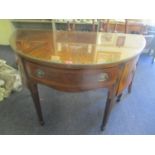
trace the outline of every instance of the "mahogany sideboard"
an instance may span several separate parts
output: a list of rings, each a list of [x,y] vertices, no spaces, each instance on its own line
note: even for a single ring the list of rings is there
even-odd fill
[[[105,127],[111,110],[115,102],[116,98],[118,102],[123,92],[127,87],[130,93],[136,66],[139,56],[145,45],[145,40],[142,35],[130,34],[116,33],[94,32],[66,31],[37,30],[30,30],[22,29],[16,31],[11,38],[11,45],[17,56],[19,66],[23,82],[29,89],[31,93],[40,123],[44,124],[37,86],[40,83],[61,91],[70,92],[78,92],[91,90],[101,88],[107,88],[108,90],[107,98],[103,116],[103,120],[101,126],[102,131]]]

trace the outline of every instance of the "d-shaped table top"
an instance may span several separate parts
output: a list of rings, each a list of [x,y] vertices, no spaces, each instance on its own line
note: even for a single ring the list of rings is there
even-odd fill
[[[145,45],[146,41],[142,35],[131,34],[115,33],[92,32],[64,31],[60,31],[38,30],[17,30],[11,39],[11,44],[15,51],[19,54],[25,57],[35,60],[40,61],[44,61],[48,63],[64,64],[69,65],[76,65],[81,66],[85,65],[110,64],[125,61],[137,55],[141,52]]]

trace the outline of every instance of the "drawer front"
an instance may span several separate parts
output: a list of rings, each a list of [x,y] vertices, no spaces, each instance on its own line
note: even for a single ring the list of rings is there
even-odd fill
[[[35,80],[44,84],[59,88],[58,87],[70,88],[89,89],[101,87],[106,87],[110,85],[115,82],[119,71],[119,69],[118,67],[105,69],[64,69],[56,68],[45,66],[40,65],[28,62],[27,61],[26,66],[29,77],[34,79]]]

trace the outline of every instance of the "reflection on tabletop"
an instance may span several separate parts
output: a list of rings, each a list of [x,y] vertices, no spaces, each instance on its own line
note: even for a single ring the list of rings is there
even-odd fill
[[[132,34],[114,33],[88,32],[76,32],[54,31],[55,32],[44,30],[18,30],[12,39],[12,40],[16,41],[14,47],[19,53],[32,58],[56,63],[71,64],[102,64],[118,62],[123,60],[128,59],[140,53],[143,48],[145,44],[145,40],[143,36],[139,35]]]

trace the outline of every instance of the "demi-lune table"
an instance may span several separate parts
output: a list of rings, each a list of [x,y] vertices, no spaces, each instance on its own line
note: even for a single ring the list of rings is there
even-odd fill
[[[123,91],[127,88],[130,93],[137,62],[140,54],[145,46],[145,40],[143,36],[134,34],[112,33],[91,32],[69,31],[36,30],[18,29],[13,35],[11,39],[11,45],[15,52],[16,53],[19,66],[21,73],[23,83],[28,87],[32,95],[39,120],[42,126],[44,124],[38,92],[37,84],[43,84],[58,90],[68,92],[78,92],[92,90],[100,88],[107,88],[108,90],[106,105],[104,111],[103,120],[101,126],[101,130],[103,130],[106,124],[108,117],[116,99],[119,101]]]

